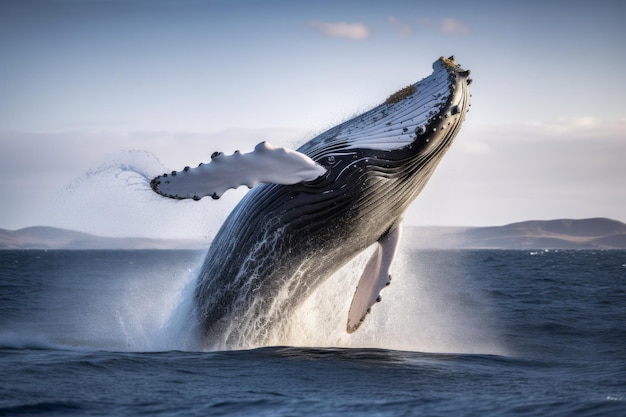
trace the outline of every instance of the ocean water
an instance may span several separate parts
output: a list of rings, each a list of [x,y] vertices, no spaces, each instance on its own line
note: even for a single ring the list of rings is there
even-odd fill
[[[348,307],[366,256],[351,263],[328,280],[284,323],[278,324],[268,346],[241,345],[213,352],[197,342],[192,311],[192,288],[204,253],[193,251],[0,251],[0,415],[119,416],[532,416],[626,416],[626,251],[403,251],[392,268],[393,280],[358,332],[348,336],[345,331]]]

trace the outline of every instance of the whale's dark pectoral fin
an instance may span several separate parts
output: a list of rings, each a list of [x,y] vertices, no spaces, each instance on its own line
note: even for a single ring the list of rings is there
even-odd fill
[[[389,270],[397,249],[401,235],[401,228],[399,226],[379,240],[376,248],[369,260],[362,274],[353,297],[348,316],[347,327],[347,332],[352,333],[356,331],[364,320],[373,305],[381,300],[380,291],[390,283],[391,275],[390,277]]]
[[[176,199],[191,199],[198,200],[206,196],[210,196],[215,199],[219,198],[226,190],[244,185],[251,188],[260,183],[271,183],[287,185],[294,184],[304,181],[311,181],[326,173],[326,169],[315,162],[305,154],[285,148],[276,148],[266,142],[260,142],[253,152],[242,154],[237,151],[231,155],[225,155],[221,153],[213,153],[211,163],[201,164],[195,168],[186,167],[181,171],[176,171],[156,177],[150,183],[152,190],[163,196]]]

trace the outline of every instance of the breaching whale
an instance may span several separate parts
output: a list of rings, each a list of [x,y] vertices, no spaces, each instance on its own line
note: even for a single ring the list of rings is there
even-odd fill
[[[391,95],[384,103],[317,136],[294,151],[260,143],[252,153],[227,155],[215,153],[209,163],[156,177],[150,184],[154,191],[166,197],[199,199],[205,196],[219,197],[226,189],[246,185],[252,188],[227,217],[208,249],[195,289],[196,311],[205,342],[236,346],[262,344],[268,337],[274,325],[280,322],[322,282],[345,264],[370,246],[375,245],[352,298],[346,327],[349,334],[357,330],[372,307],[380,298],[380,291],[391,282],[389,270],[400,239],[400,225],[405,211],[423,188],[460,129],[469,108],[469,71],[461,68],[454,59],[441,57],[433,65],[433,74]]]

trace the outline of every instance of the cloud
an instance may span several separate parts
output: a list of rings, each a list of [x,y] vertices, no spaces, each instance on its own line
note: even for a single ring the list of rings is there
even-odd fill
[[[589,117],[578,117],[576,118],[563,118],[546,121],[535,121],[524,123],[495,126],[467,126],[464,131],[474,131],[480,135],[500,140],[511,141],[511,140],[528,142],[533,141],[543,141],[568,142],[584,140],[613,140],[626,143],[626,118],[604,119]]]
[[[483,141],[478,140],[475,138],[471,138],[470,140],[460,141],[457,146],[461,152],[472,154],[487,154],[492,151],[491,146],[487,143]]]
[[[206,237],[214,233],[245,190],[231,190],[218,201],[187,202],[164,199],[154,195],[138,173],[150,176],[208,161],[213,150],[230,154],[236,150],[249,151],[261,140],[268,139],[273,144],[295,148],[310,137],[305,131],[296,129],[231,129],[212,133],[168,132],[138,132],[122,133],[79,131],[60,133],[20,133],[0,132],[0,214],[0,228],[15,229],[40,223],[111,236],[185,237]],[[604,119],[581,117],[511,125],[478,125],[468,121],[423,193],[405,218],[408,224],[492,225],[534,218],[582,217],[610,217],[626,221],[626,194],[622,191],[626,178],[626,165],[622,162],[626,151],[626,119]]]
[[[470,33],[470,29],[468,25],[461,21],[455,18],[444,18],[439,26],[439,31],[443,33],[452,34],[465,34]]]
[[[359,23],[335,22],[337,23],[328,22],[312,21],[308,23],[308,25],[323,35],[327,37],[348,39],[351,40],[365,40],[371,36],[371,30],[366,25]]]
[[[543,136],[548,138],[560,140],[593,139],[619,138],[621,140],[625,139],[623,132],[626,132],[626,118],[618,119],[602,119],[590,117],[577,117],[579,118],[558,119],[550,121],[532,122],[520,127],[521,131],[537,134],[539,133]]]
[[[418,21],[420,26],[424,28],[437,31],[441,33],[455,35],[462,35],[469,34],[471,31],[470,27],[465,23],[458,19],[449,17],[439,21],[434,21],[428,18],[422,18]]]
[[[402,38],[407,38],[411,35],[413,31],[413,27],[409,24],[400,20],[394,16],[389,16],[388,21],[396,30],[398,36]]]

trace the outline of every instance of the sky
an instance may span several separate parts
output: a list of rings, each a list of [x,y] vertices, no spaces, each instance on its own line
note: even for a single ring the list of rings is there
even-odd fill
[[[472,107],[458,137],[424,191],[406,213],[405,224],[472,226],[500,225],[530,219],[608,217],[626,222],[626,85],[623,74],[626,67],[626,7],[619,1],[371,1],[317,1],[313,2],[225,0],[3,0],[0,9],[0,228],[13,230],[34,225],[50,225],[110,236],[211,237],[245,190],[230,191],[219,201],[171,201],[152,194],[144,178],[208,160],[214,151],[250,151],[259,141],[295,148],[317,134],[380,103],[392,93],[429,75],[435,59],[455,54],[457,62],[472,71]]]

